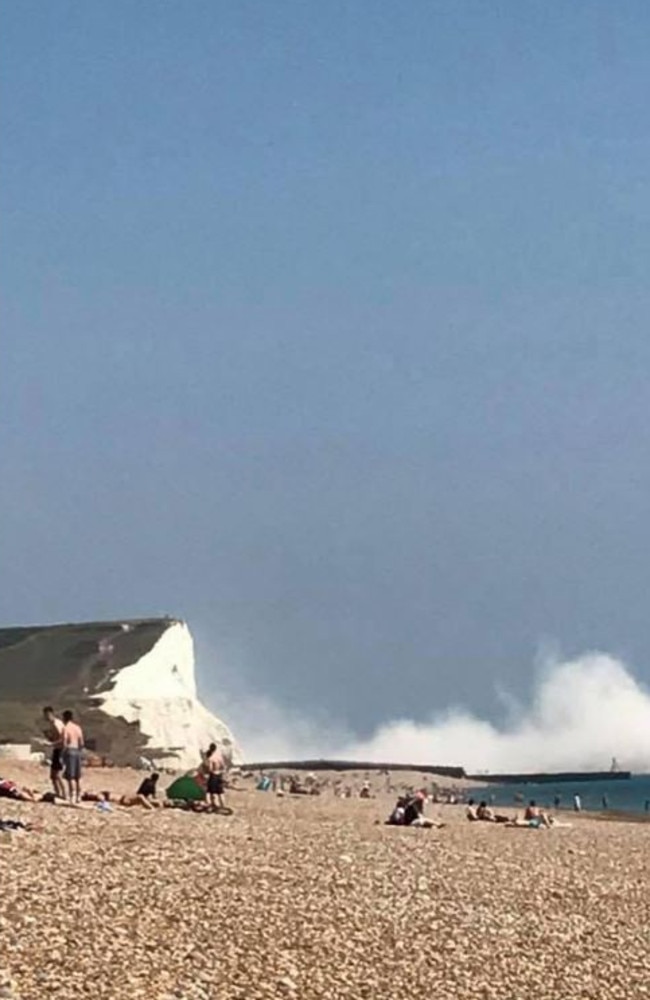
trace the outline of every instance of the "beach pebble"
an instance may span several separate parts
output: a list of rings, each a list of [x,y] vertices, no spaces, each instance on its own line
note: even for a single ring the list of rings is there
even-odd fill
[[[165,812],[154,815],[116,809],[108,825],[97,812],[22,805],[8,807],[8,814],[43,819],[46,832],[17,838],[4,871],[0,896],[1,984],[0,1000],[290,1000],[510,1000],[638,1000],[649,998],[647,928],[650,924],[648,825],[579,819],[570,829],[543,831],[515,830],[465,822],[462,806],[439,810],[447,825],[443,831],[395,829],[382,824],[395,800],[386,794],[371,802],[325,796],[279,799],[249,791],[238,793],[236,815],[230,818]],[[110,786],[132,788],[133,776],[114,772]]]

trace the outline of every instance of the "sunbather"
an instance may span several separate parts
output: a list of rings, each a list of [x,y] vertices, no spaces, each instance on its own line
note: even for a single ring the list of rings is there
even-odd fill
[[[29,831],[40,829],[39,827],[29,822],[25,822],[20,820],[10,819],[4,820],[0,818],[0,832]]]
[[[538,808],[534,800],[531,800],[524,813],[523,818],[516,816],[508,823],[509,827],[535,829],[546,828],[566,825],[557,822],[554,817],[550,816]]]
[[[136,795],[143,805],[146,803],[151,808],[155,808],[160,807],[162,803],[157,798],[157,785],[160,775],[156,771],[142,781],[137,791]]]
[[[394,809],[386,823],[390,825],[411,826],[424,828],[443,827],[445,824],[430,819],[424,816],[424,804],[427,796],[421,791],[411,796],[405,796],[398,799]]]
[[[135,794],[124,794],[118,797],[109,791],[97,792],[84,792],[82,796],[82,802],[111,803],[126,807],[141,806],[148,810],[160,807],[164,804],[156,798],[156,788],[159,774],[155,773],[143,780]]]
[[[26,801],[35,802],[38,800],[37,795],[33,790],[19,786],[14,782],[8,779],[4,779],[0,778],[0,798],[4,797],[16,801]]]
[[[537,806],[535,800],[531,800],[524,813],[524,819],[531,827],[548,827],[552,825],[550,817]]]
[[[481,801],[477,809],[477,817],[480,821],[489,822],[494,822],[495,818],[493,810],[488,805],[486,801]]]
[[[496,813],[485,801],[481,801],[476,809],[476,819],[486,822],[496,823],[500,823],[504,824],[510,821],[510,817]]]

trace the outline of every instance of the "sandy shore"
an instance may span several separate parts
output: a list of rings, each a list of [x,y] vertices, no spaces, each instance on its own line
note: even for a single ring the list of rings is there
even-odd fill
[[[428,812],[449,824],[440,831],[388,828],[374,822],[385,818],[393,799],[377,785],[377,800],[277,797],[248,789],[230,795],[233,817],[133,810],[108,813],[0,801],[0,815],[41,821],[44,831],[0,840],[0,970],[11,983],[0,995],[25,1000],[74,997],[161,1000],[256,1000],[265,998],[377,1000],[479,998],[558,1000],[650,997],[650,828],[646,825],[581,819],[573,828],[547,831],[511,830],[485,824],[467,824],[459,807],[430,806]],[[114,771],[88,775],[88,785],[131,791],[140,775]],[[46,786],[44,770],[3,764],[3,775]]]

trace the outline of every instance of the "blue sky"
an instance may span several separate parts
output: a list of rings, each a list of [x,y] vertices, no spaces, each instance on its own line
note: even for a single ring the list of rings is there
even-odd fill
[[[235,673],[282,703],[344,720],[363,732],[397,713],[419,718],[452,702],[498,714],[498,688],[527,693],[539,644],[557,643],[570,655],[596,646],[625,657],[650,681],[648,616],[649,374],[650,129],[648,116],[650,11],[645,3],[327,2],[285,0],[4,3],[0,38],[1,164],[2,475],[0,502],[5,578],[0,610],[5,623],[170,613],[188,618],[198,640],[202,679],[214,702],[225,674]]]

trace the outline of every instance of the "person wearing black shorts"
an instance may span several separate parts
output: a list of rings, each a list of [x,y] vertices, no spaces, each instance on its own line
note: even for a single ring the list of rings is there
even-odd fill
[[[210,806],[213,811],[216,811],[218,801],[218,807],[221,811],[225,808],[223,799],[224,789],[224,780],[223,773],[225,764],[222,756],[214,743],[209,746],[205,759],[205,764],[208,772],[207,779],[207,792]]]
[[[63,731],[64,725],[61,719],[57,718],[52,707],[48,706],[43,709],[43,716],[47,725],[45,735],[51,746],[50,778],[55,795],[65,799],[65,789],[62,778],[63,766]]]
[[[63,770],[62,751],[62,747],[54,747],[52,750],[50,766],[50,777],[54,785],[58,776]]]
[[[159,773],[152,773],[149,777],[145,778],[141,783],[137,791],[136,795],[141,796],[148,800],[155,800],[157,792],[157,783],[160,777]]]
[[[209,795],[221,797],[224,793],[224,785],[223,776],[218,773],[211,773],[208,778],[207,790]]]

